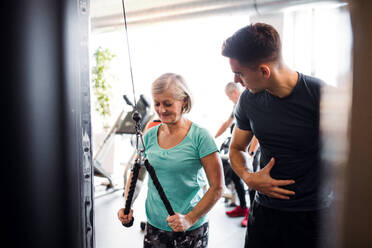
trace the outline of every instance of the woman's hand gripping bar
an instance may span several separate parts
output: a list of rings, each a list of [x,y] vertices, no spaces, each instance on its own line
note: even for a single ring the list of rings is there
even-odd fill
[[[134,194],[135,189],[137,180],[138,178],[140,167],[141,166],[139,160],[136,160],[134,166],[132,170],[132,177],[128,194],[125,205],[124,212],[125,215],[128,215],[130,212],[132,201]],[[132,217],[131,221],[128,223],[122,223],[122,225],[126,227],[130,227],[132,226],[134,221],[134,217]]]

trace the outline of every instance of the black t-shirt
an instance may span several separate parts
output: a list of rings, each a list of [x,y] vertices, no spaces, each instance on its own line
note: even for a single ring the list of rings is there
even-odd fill
[[[264,206],[287,211],[305,211],[318,209],[329,206],[332,200],[332,194],[329,186],[321,183],[321,172],[319,154],[320,150],[319,141],[319,116],[320,88],[324,83],[319,79],[299,73],[298,81],[291,94],[283,98],[277,97],[266,91],[254,94],[246,90],[242,94],[236,107],[235,114],[237,126],[240,129],[252,131],[259,141],[261,148],[261,158],[260,165],[262,169],[270,160],[273,156],[275,159],[275,164],[270,173],[274,179],[291,179],[295,180],[295,184],[282,187],[296,192],[296,196],[290,196],[291,200],[286,200],[271,198],[265,195],[258,193],[255,200]]]

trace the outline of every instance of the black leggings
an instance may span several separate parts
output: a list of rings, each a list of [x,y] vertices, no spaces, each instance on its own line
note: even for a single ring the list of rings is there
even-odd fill
[[[159,229],[147,223],[144,239],[144,248],[204,248],[208,247],[208,240],[209,226],[208,222],[197,228],[190,231],[175,233],[177,232],[172,232]]]
[[[253,172],[257,172],[259,168],[259,165],[261,153],[261,149],[259,146],[254,156],[252,164],[253,170]],[[252,189],[249,189],[250,205],[252,207],[256,191]]]
[[[246,208],[246,204],[245,193],[244,185],[242,181],[238,175],[233,171],[232,170],[231,178],[234,183],[237,194],[239,199],[240,205],[242,208]]]

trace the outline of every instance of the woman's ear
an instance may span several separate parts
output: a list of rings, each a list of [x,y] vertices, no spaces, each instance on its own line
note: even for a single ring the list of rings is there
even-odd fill
[[[184,113],[187,108],[188,100],[188,96],[186,96],[183,100],[182,112]]]

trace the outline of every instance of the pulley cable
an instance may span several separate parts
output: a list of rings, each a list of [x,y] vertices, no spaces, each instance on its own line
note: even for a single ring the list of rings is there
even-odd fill
[[[128,215],[130,212],[136,184],[138,178],[140,167],[144,165],[149,174],[160,197],[169,215],[171,216],[175,214],[169,201],[156,175],[154,168],[144,156],[145,148],[143,137],[141,130],[141,122],[142,116],[137,110],[136,106],[135,89],[132,70],[132,66],[130,52],[128,33],[126,17],[125,5],[124,0],[122,0],[125,31],[127,43],[128,54],[130,70],[134,101],[132,116],[132,118],[135,122],[136,140],[136,150],[138,154],[132,169],[132,177],[126,201],[125,203],[124,214]],[[123,226],[128,227],[132,226],[134,221],[133,216],[129,223],[123,224]],[[125,95],[124,97],[125,101],[129,102]],[[138,144],[141,142],[141,145]]]
[[[135,110],[136,108],[136,99],[134,83],[133,75],[132,64],[130,49],[129,42],[128,32],[127,25],[127,20],[126,16],[125,5],[124,0],[122,0],[122,5],[124,20],[125,35],[127,43],[127,48],[129,63],[130,72],[132,87],[133,93],[134,105]]]

